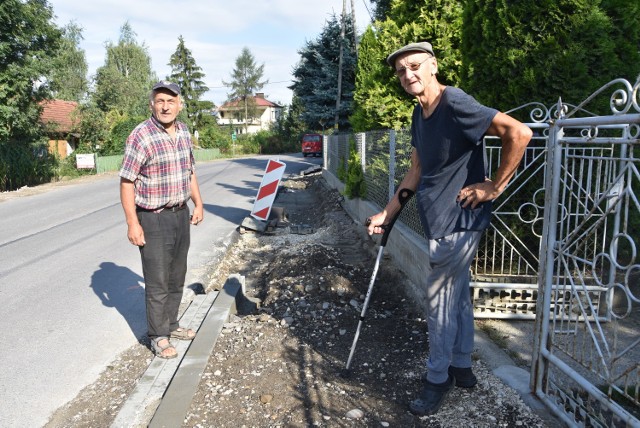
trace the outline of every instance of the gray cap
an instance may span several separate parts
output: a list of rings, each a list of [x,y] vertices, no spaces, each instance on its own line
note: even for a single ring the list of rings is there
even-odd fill
[[[153,86],[152,91],[155,91],[161,89],[166,89],[173,93],[173,94],[178,96],[181,94],[180,87],[175,83],[168,81],[164,80],[158,82]]]
[[[386,61],[391,67],[395,67],[395,59],[402,54],[409,52],[421,52],[428,53],[435,57],[432,46],[429,42],[418,42],[416,43],[411,43],[395,51],[387,57]]]

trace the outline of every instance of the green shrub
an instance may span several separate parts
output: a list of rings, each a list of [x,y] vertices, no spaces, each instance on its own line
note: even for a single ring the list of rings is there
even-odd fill
[[[210,123],[200,128],[198,132],[199,136],[197,143],[199,147],[207,149],[210,148],[218,148],[223,154],[230,150],[232,139],[227,129],[224,129],[214,123]]]
[[[12,143],[0,143],[0,191],[6,191],[15,190],[24,186],[31,186],[49,182],[55,177],[58,159],[49,153],[45,144],[23,145]]]
[[[350,147],[350,152],[347,169],[344,194],[349,198],[364,197],[366,192],[366,184],[364,179],[364,175],[359,155],[355,147],[355,143],[351,140]]]
[[[124,153],[124,149],[126,141],[130,134],[137,125],[147,119],[140,116],[125,116],[114,123],[114,124],[110,131],[108,141],[105,142],[103,147],[101,147],[100,152],[103,155],[118,155]]]

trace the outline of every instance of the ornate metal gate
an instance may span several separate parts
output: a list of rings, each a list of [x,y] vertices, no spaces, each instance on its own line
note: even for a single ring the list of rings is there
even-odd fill
[[[532,391],[570,426],[599,427],[640,427],[640,261],[637,253],[640,236],[640,156],[640,109],[638,96],[640,81],[633,85],[620,78],[606,85],[579,106],[571,109],[559,102],[549,129],[547,168],[544,179],[544,220],[540,250],[539,292],[537,302],[536,331],[531,382]],[[608,101],[612,112],[611,116],[597,116],[587,113],[586,106],[597,102],[602,94],[612,94]]]

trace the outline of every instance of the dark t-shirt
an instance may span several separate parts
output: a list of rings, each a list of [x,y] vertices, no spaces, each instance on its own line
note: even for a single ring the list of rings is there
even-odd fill
[[[491,214],[491,201],[480,204],[474,209],[461,207],[461,203],[456,201],[459,190],[470,184],[483,182],[488,174],[486,170],[483,138],[498,110],[480,105],[475,99],[458,88],[446,87],[436,108],[430,117],[425,120],[422,116],[422,107],[418,103],[413,113],[411,130],[412,134],[412,144],[417,150],[421,167],[421,175],[417,193],[418,209],[426,236],[431,239],[437,239],[455,232],[465,230],[483,230],[489,225]]]

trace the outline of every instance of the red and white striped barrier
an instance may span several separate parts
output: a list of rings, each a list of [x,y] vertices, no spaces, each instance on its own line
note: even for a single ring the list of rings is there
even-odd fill
[[[251,213],[251,216],[257,219],[266,221],[269,217],[270,212],[277,193],[278,186],[285,170],[286,164],[280,161],[269,160]]]

